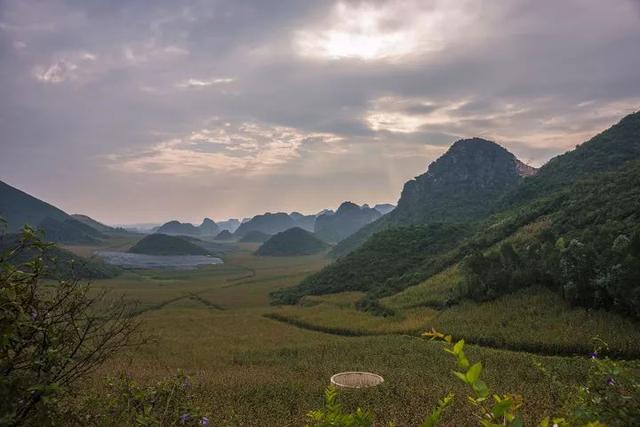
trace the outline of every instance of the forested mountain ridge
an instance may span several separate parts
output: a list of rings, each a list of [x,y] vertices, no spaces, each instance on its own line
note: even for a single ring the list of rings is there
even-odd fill
[[[465,260],[463,280],[468,287],[466,293],[476,298],[491,298],[520,284],[542,284],[553,287],[571,301],[589,306],[616,307],[624,312],[640,314],[640,288],[632,283],[640,283],[640,262],[634,249],[640,240],[640,120],[637,112],[568,154],[556,157],[535,176],[526,179],[500,198],[495,213],[485,219],[460,223],[459,228],[440,233],[436,223],[431,230],[407,227],[394,227],[378,232],[360,248],[306,279],[297,287],[273,294],[275,301],[292,303],[304,294],[318,294],[351,290],[365,290],[374,298],[392,294],[422,281],[446,267]],[[509,244],[509,237],[519,233],[525,235],[524,243],[516,245]],[[574,265],[572,276],[559,267],[561,259],[564,266]],[[520,233],[526,226],[537,224],[534,232]],[[570,255],[577,259],[588,259],[588,264],[571,261]],[[600,287],[604,282],[610,284],[604,289]],[[574,170],[577,178],[569,179]]]
[[[520,183],[524,177],[534,175],[536,170],[518,160],[513,154],[494,142],[479,138],[457,140],[446,153],[429,165],[427,172],[405,183],[397,207],[382,218],[366,226],[340,243],[333,249],[331,254],[336,257],[343,256],[355,249],[374,233],[393,226],[427,224],[431,223],[472,221],[486,217],[491,211],[497,200]]]

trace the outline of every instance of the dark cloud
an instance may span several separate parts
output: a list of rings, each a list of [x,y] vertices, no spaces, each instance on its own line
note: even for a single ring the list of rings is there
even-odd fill
[[[73,211],[79,211],[113,222],[243,216],[267,210],[317,211],[346,199],[374,202],[395,201],[404,181],[419,173],[455,139],[477,135],[495,140],[536,165],[584,140],[640,106],[640,8],[635,0],[542,2],[530,0],[485,2],[403,1],[202,1],[0,0],[0,127],[2,131],[0,164],[2,179]],[[193,136],[225,131],[231,146]]]

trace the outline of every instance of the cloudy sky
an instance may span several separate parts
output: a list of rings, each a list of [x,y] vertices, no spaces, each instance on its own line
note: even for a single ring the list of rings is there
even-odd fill
[[[199,221],[204,215],[217,219],[247,216],[266,211],[315,212],[349,200],[359,203],[395,202],[405,181],[419,174],[457,138],[483,136],[504,145],[524,161],[537,166],[613,124],[624,115],[640,109],[640,2],[636,0],[373,1],[227,0],[186,1],[164,0],[0,0],[0,179],[73,213],[84,213],[109,223],[151,222],[172,219]]]

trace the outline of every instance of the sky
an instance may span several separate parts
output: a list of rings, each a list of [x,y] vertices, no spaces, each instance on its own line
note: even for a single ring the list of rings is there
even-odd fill
[[[349,201],[373,204],[397,201],[404,182],[420,174],[457,139],[478,136],[496,141],[527,163],[538,166],[614,124],[623,116],[640,109],[640,0],[548,0],[442,1],[156,0],[0,0],[0,179],[71,213],[83,213],[110,224],[161,222],[172,219],[197,222],[206,216],[218,220],[279,211],[313,213]]]

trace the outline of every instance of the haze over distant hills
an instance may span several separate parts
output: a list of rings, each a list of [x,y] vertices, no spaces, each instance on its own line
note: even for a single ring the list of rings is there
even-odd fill
[[[360,206],[348,201],[341,204],[335,213],[326,213],[317,217],[314,231],[317,236],[327,242],[338,242],[349,236],[368,224],[374,221],[382,216],[381,212],[366,205]]]
[[[159,233],[169,235],[205,236],[214,236],[218,234],[220,230],[216,223],[212,220],[206,217],[198,227],[190,223],[182,223],[176,220],[173,220],[166,223],[154,230],[155,233]]]

